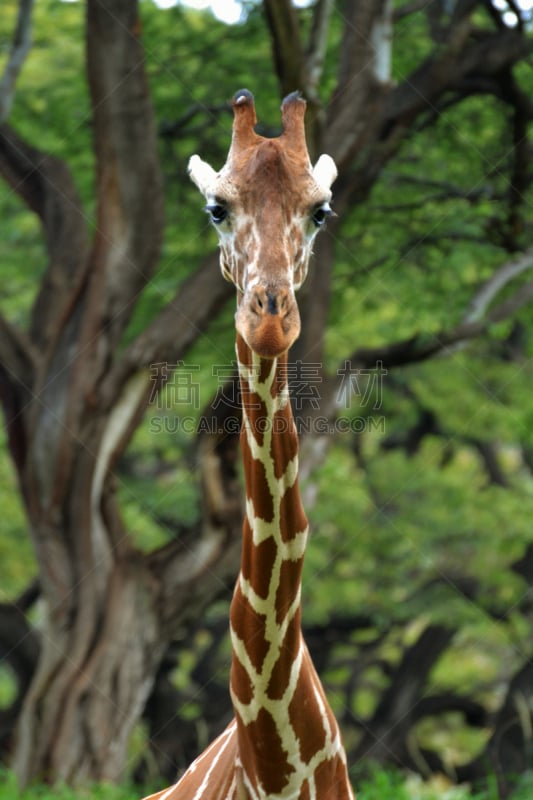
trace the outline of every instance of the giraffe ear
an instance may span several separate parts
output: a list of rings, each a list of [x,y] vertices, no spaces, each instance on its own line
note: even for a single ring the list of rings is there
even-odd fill
[[[332,184],[337,176],[337,170],[334,160],[328,155],[322,154],[313,168],[312,173],[317,184],[322,188],[329,191]]]
[[[193,155],[189,160],[188,169],[189,175],[200,191],[204,196],[213,192],[214,187],[217,177],[217,172],[197,155]]]

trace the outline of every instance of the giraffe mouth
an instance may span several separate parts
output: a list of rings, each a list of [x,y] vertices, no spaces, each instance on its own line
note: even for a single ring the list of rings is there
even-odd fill
[[[285,353],[292,345],[300,333],[300,317],[295,297],[292,289],[272,289],[256,288],[245,293],[237,310],[236,317],[236,328],[253,352],[264,358],[273,359]]]

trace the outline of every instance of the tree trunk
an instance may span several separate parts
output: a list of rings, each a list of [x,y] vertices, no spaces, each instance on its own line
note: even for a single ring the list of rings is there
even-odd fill
[[[27,337],[0,318],[0,386],[10,449],[17,472],[38,562],[43,620],[39,663],[18,720],[13,762],[22,785],[36,778],[46,781],[118,780],[125,771],[128,738],[142,711],[164,653],[177,630],[202,613],[204,607],[232,581],[237,568],[241,526],[214,501],[218,516],[207,512],[194,541],[174,540],[150,554],[138,553],[123,525],[115,494],[115,465],[137,426],[153,389],[151,363],[177,363],[224,303],[229,291],[210,259],[180,287],[175,300],[123,351],[121,341],[137,300],[157,263],[163,226],[163,199],[153,112],[144,68],[137,0],[87,0],[87,67],[93,107],[93,126],[97,173],[97,226],[92,244],[88,240],[85,216],[67,166],[29,146],[5,125],[0,130],[0,172],[42,221],[48,249],[49,264],[34,306]],[[181,307],[187,307],[189,326],[178,326]],[[205,483],[205,492],[226,493],[211,480]],[[228,482],[227,472],[221,463],[214,478]],[[170,376],[162,374],[158,386]]]
[[[237,569],[240,540],[240,509],[230,502],[227,513],[214,498],[224,497],[229,485],[238,481],[231,454],[222,453],[215,474],[206,479],[206,514],[193,542],[177,539],[146,555],[136,551],[123,527],[113,491],[112,467],[119,443],[123,443],[148,384],[142,375],[127,383],[123,398],[105,419],[105,425],[98,415],[75,442],[69,441],[60,448],[47,438],[48,453],[60,450],[62,457],[55,463],[37,452],[42,437],[34,435],[25,478],[25,491],[39,565],[45,616],[41,632],[41,655],[35,677],[26,696],[18,725],[14,767],[22,785],[34,780],[77,782],[121,779],[125,770],[128,741],[145,705],[162,658],[177,630],[199,617],[208,603],[232,582]]]
[[[102,780],[117,781],[123,776],[129,739],[146,700],[163,648],[159,634],[153,584],[145,567],[138,559],[115,563],[102,599],[90,610],[75,602],[71,622],[65,627],[48,617],[43,632],[43,654],[20,719],[14,767],[22,782],[44,777],[49,780],[71,782]],[[71,654],[65,663],[65,653]]]

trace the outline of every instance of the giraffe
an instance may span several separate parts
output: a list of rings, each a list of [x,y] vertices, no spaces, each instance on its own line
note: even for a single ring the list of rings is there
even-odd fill
[[[287,352],[301,330],[295,292],[305,280],[313,240],[330,213],[331,186],[337,174],[332,158],[323,154],[312,168],[307,149],[304,128],[305,101],[296,92],[286,97],[282,105],[283,133],[272,140],[255,134],[256,117],[253,95],[242,89],[233,98],[233,133],[226,164],[218,173],[195,154],[189,161],[189,174],[207,200],[206,210],[218,234],[222,275],[233,283],[237,289],[236,345],[243,413],[241,440],[246,496],[241,566],[230,608],[232,655],[230,689],[235,717],[222,734],[195,760],[177,784],[144,800],[353,800],[340,732],[312,663],[301,632],[301,577],[308,527],[298,488],[298,439],[290,404],[287,376]]]

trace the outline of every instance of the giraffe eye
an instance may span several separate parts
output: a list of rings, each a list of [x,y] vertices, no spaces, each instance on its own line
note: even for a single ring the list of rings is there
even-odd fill
[[[333,214],[333,212],[328,203],[324,203],[313,210],[312,216],[312,220],[314,224],[317,228],[321,227],[325,222],[327,218]]]
[[[226,219],[228,215],[228,211],[226,207],[218,203],[213,203],[215,204],[210,204],[205,207],[206,212],[210,215],[211,221],[216,225],[222,223]]]

